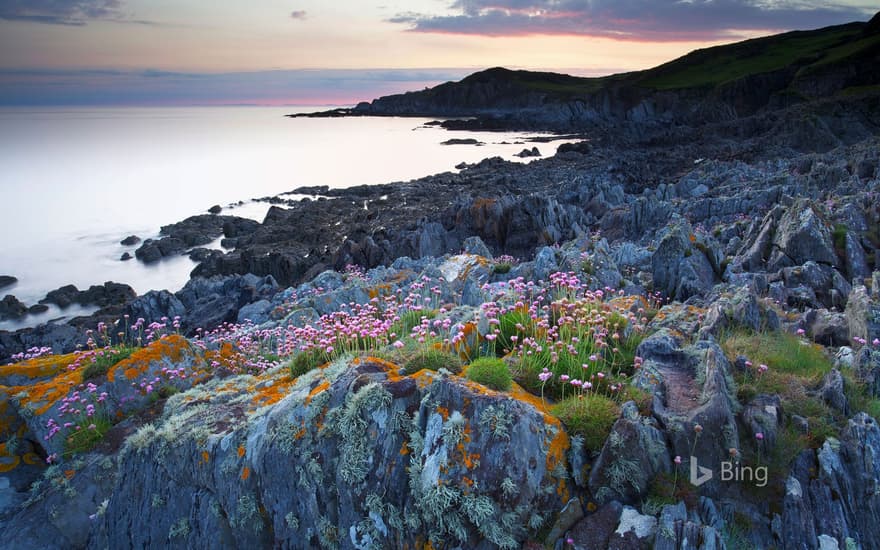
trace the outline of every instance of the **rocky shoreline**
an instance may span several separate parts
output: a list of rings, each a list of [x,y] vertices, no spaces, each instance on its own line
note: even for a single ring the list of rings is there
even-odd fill
[[[101,307],[93,316],[1,334],[0,378],[0,538],[8,548],[138,548],[142,547],[321,548],[831,549],[880,548],[880,173],[880,91],[874,86],[837,94],[840,83],[873,75],[828,76],[831,91],[808,101],[749,103],[738,114],[720,107],[754,95],[701,96],[668,112],[574,117],[589,139],[560,146],[557,154],[525,165],[493,158],[418,180],[344,189],[305,187],[263,201],[273,204],[261,224],[216,211],[163,227],[160,238],[139,243],[135,260],[147,263],[186,253],[200,261],[184,289],[135,295],[128,286],[110,282],[84,290],[65,286],[46,297],[54,304],[87,303]],[[560,116],[559,104],[541,111],[532,94],[499,100],[522,114],[514,123],[541,130]],[[381,107],[422,107],[417,95],[356,107],[356,115]],[[771,86],[816,84],[819,77],[789,73]],[[876,32],[877,19],[846,32]],[[222,251],[203,248],[220,236]],[[450,126],[499,122],[491,117]],[[8,296],[3,307],[21,311]]]

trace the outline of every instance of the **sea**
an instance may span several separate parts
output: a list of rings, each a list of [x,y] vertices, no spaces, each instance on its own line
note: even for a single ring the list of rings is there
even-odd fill
[[[461,162],[473,163],[492,156],[528,163],[513,155],[536,144],[544,156],[552,155],[561,142],[524,143],[536,134],[485,132],[451,132],[426,124],[430,119],[373,117],[341,118],[288,118],[283,115],[313,111],[316,107],[211,107],[89,108],[0,108],[0,275],[15,275],[19,283],[0,290],[0,295],[13,294],[30,307],[51,290],[70,283],[81,289],[110,280],[130,284],[139,295],[153,289],[179,290],[196,264],[184,255],[146,266],[138,260],[120,261],[121,254],[136,249],[119,244],[128,235],[155,239],[161,226],[198,214],[218,203],[226,214],[262,220],[270,205],[252,199],[283,194],[301,186],[325,185],[335,188],[402,181],[453,170]],[[47,313],[26,316],[23,321],[1,321],[0,330],[10,330],[89,313],[94,309],[72,306],[62,311],[53,305]],[[440,145],[449,138],[474,138],[486,145]],[[219,248],[219,240],[208,247]]]

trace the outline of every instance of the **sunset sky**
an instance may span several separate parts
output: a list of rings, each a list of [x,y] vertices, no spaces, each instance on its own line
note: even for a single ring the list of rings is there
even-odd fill
[[[870,18],[878,3],[864,0],[831,2],[755,0],[407,0],[334,0],[257,0],[250,2],[223,0],[0,0],[0,104],[215,104],[238,103],[295,104],[345,104],[459,78],[475,70],[496,66],[563,71],[583,75],[597,75],[651,67],[697,48],[788,30],[813,28]]]

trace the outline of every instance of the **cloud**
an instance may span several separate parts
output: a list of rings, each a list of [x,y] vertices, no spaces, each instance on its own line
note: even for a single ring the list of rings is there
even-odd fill
[[[737,37],[741,31],[807,29],[869,18],[872,10],[839,3],[817,2],[813,0],[528,0],[455,0],[449,7],[457,13],[449,15],[399,14],[388,21],[408,25],[410,30],[416,32],[491,36],[566,35],[596,36],[635,41],[674,41],[709,40]]]
[[[125,16],[120,12],[121,4],[120,0],[0,0],[0,20],[22,21],[46,24],[84,26],[88,21],[97,19],[120,20]]]
[[[307,17],[307,12],[304,10],[294,10],[296,11],[292,11],[290,15],[292,19],[299,20],[305,20]]]

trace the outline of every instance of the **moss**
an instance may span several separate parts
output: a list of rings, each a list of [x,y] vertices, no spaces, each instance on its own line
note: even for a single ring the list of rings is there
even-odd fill
[[[551,409],[552,413],[560,419],[570,434],[583,436],[584,440],[584,446],[591,451],[596,451],[600,450],[612,427],[619,415],[619,408],[615,402],[603,396],[595,394],[587,394],[582,397],[570,397],[560,402]]]
[[[473,381],[498,391],[506,391],[511,388],[512,380],[511,374],[505,362],[501,359],[490,357],[483,357],[477,359],[470,364],[467,369],[467,375],[469,379]]]
[[[510,272],[512,265],[508,262],[503,262],[499,263],[494,263],[492,269],[495,274],[506,274]]]
[[[411,375],[425,369],[433,371],[438,371],[441,369],[445,369],[452,373],[457,374],[461,372],[462,366],[460,358],[455,354],[445,352],[441,350],[431,348],[419,352],[407,361],[404,368],[406,373]]]

